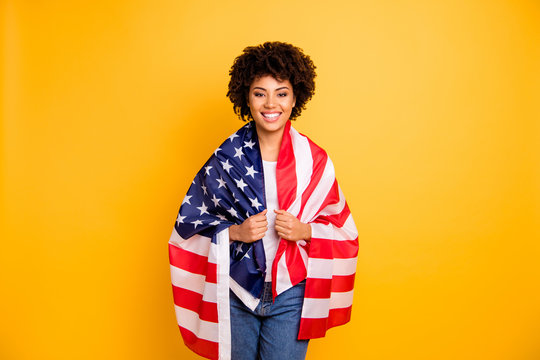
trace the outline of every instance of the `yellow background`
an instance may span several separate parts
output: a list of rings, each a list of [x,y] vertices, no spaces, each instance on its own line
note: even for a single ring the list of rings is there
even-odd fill
[[[352,322],[309,344],[308,359],[420,360],[449,359],[531,360],[540,358],[540,146],[540,3],[536,1],[489,0],[435,1],[235,1],[15,1],[5,0],[0,4],[2,17],[1,158],[2,210],[0,264],[0,359],[197,359],[182,344],[174,314],[166,245],[182,199],[194,174],[223,139],[241,126],[226,96],[229,66],[244,47],[272,39],[294,43],[312,57],[318,69],[316,95],[294,126],[329,151],[358,227],[360,247]]]

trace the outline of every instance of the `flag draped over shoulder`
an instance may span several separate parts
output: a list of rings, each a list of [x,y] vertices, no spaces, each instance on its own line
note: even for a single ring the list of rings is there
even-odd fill
[[[254,123],[248,123],[223,142],[197,174],[182,203],[169,242],[169,252],[175,309],[178,325],[185,343],[190,349],[202,356],[213,359],[230,359],[229,287],[242,298],[258,302],[266,271],[272,271],[274,297],[305,279],[307,280],[298,339],[323,337],[329,328],[346,323],[350,320],[358,245],[357,231],[345,199],[337,183],[332,162],[322,149],[292,128],[289,120],[285,128],[276,169],[276,181],[280,208],[294,215],[301,221],[312,226],[311,242],[280,240],[272,268],[267,270],[262,240],[249,244],[229,241],[228,227],[233,224],[240,224],[250,216],[258,213],[266,208],[262,160]]]

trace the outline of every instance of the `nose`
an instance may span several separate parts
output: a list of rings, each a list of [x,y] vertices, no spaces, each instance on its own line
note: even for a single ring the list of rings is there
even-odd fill
[[[274,98],[271,96],[267,96],[266,99],[265,105],[267,108],[271,108],[274,107],[275,103]]]

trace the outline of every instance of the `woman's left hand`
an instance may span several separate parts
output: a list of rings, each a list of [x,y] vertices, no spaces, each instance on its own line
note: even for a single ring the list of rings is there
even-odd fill
[[[300,221],[294,216],[284,210],[273,210],[276,214],[275,229],[280,237],[286,240],[293,241],[301,241],[299,240],[309,241],[311,238],[311,226]]]

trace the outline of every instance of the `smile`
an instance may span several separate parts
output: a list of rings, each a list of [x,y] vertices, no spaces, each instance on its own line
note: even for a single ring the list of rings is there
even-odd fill
[[[279,112],[274,112],[272,113],[261,113],[265,119],[272,121],[274,121],[278,119],[280,117],[281,113]]]

